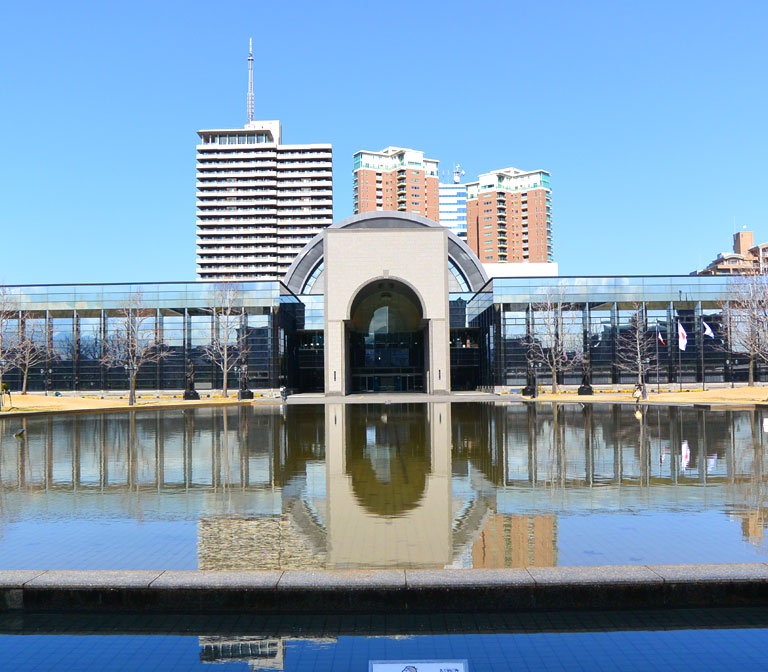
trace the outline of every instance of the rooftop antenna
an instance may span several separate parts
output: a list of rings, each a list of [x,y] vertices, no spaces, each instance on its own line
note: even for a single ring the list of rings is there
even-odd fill
[[[460,184],[461,178],[465,175],[465,171],[461,170],[460,164],[455,164],[453,175],[453,180],[454,184]]]
[[[253,63],[252,38],[249,38],[249,54],[248,58],[249,76],[249,82],[247,100],[247,114],[249,123],[254,121],[254,102],[253,79]]]

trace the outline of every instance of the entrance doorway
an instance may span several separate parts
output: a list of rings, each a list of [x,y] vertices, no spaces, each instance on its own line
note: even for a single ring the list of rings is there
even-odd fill
[[[427,324],[424,319],[421,303],[417,295],[407,285],[395,280],[378,280],[361,289],[353,302],[347,329],[347,349],[349,356],[350,379],[348,388],[350,392],[424,392],[426,377]]]

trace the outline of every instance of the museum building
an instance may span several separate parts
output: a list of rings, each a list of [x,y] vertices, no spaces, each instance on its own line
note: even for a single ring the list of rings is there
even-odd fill
[[[579,384],[585,371],[594,384],[629,383],[634,376],[620,365],[620,340],[642,310],[643,328],[653,345],[648,351],[649,383],[745,380],[747,359],[729,343],[723,308],[729,292],[729,278],[698,276],[558,277],[488,278],[479,259],[460,238],[430,219],[410,213],[379,211],[354,216],[329,226],[309,241],[293,262],[282,281],[232,283],[237,298],[231,308],[238,316],[232,350],[236,363],[229,375],[229,388],[273,389],[283,385],[296,392],[322,392],[333,396],[380,391],[433,393],[523,386],[533,365],[530,356],[532,342],[551,349],[551,336],[544,328],[543,310],[555,300],[560,304],[558,333],[569,336],[565,354],[584,363],[561,373],[562,382]],[[127,370],[104,364],[103,347],[125,324],[125,315],[142,315],[140,339],[156,344],[164,356],[137,371],[138,389],[182,390],[192,367],[198,390],[221,388],[222,370],[210,357],[210,343],[222,334],[219,282],[6,286],[6,345],[31,336],[45,353],[28,372],[28,390],[94,390],[127,389]],[[23,372],[5,362],[3,381],[19,390]],[[678,349],[678,323],[688,334],[685,352]]]

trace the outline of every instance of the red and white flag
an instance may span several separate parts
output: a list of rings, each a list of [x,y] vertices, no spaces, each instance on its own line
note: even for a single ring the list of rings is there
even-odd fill
[[[666,344],[661,334],[661,332],[658,326],[658,324],[656,327],[657,337],[660,342],[662,345],[666,345]]]
[[[687,469],[690,462],[691,454],[690,448],[687,440],[683,440],[681,448],[681,467],[684,472]]]
[[[681,351],[685,351],[687,346],[687,333],[681,323],[678,320],[678,346]]]

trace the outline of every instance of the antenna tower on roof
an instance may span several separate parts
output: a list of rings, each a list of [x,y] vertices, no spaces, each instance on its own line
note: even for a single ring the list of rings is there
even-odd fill
[[[249,123],[254,121],[254,102],[253,79],[253,64],[252,39],[251,37],[249,40],[249,54],[248,58],[249,76],[249,82],[247,100],[247,114]]]

